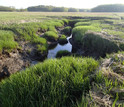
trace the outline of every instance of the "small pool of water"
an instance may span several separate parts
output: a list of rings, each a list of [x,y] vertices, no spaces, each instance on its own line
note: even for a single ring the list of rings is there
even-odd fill
[[[62,50],[66,50],[70,52],[72,52],[72,46],[70,42],[69,41],[70,38],[72,38],[72,34],[69,38],[68,36],[67,39],[68,43],[63,45],[62,45],[58,43],[57,46],[52,49],[50,49],[48,50],[48,54],[47,58],[50,59],[51,58],[55,58],[58,51]]]

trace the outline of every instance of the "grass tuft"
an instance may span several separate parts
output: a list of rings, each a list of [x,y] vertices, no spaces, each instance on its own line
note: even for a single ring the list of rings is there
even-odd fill
[[[47,31],[49,32],[45,32],[44,37],[49,41],[57,41],[57,40],[59,37],[56,33],[52,31]]]
[[[63,56],[70,56],[71,54],[72,53],[66,50],[60,50],[62,51],[58,51],[56,55],[57,58],[61,58]]]
[[[18,44],[18,43],[14,41],[14,33],[10,31],[0,30],[0,51],[5,50],[11,50],[17,48]]]
[[[77,99],[81,98],[84,91],[88,91],[90,87],[89,84],[89,75],[90,75],[95,71],[98,66],[98,62],[91,58],[84,58],[64,57],[65,58],[46,60],[44,63],[35,65],[35,66],[25,70],[25,71],[11,75],[8,79],[3,80],[0,84],[0,96],[1,106],[4,107],[15,107],[13,106],[21,107],[28,106],[32,107],[37,106],[71,106],[75,104]]]

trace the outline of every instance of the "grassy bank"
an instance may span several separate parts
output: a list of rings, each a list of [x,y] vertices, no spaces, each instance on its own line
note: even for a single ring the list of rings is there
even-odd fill
[[[106,106],[123,106],[123,98],[124,94],[123,92],[124,86],[123,69],[124,61],[123,57],[124,53],[123,52],[109,55],[104,59],[99,60],[100,65],[99,66],[98,62],[91,58],[82,58],[68,57],[64,57],[60,59],[53,59],[47,60],[32,67],[28,68],[24,71],[11,75],[8,79],[3,80],[0,84],[0,106],[5,107],[7,106],[12,107],[19,106],[17,107],[28,106],[32,107],[37,106],[59,106],[57,107],[63,106],[67,107],[70,106],[81,107],[85,107],[89,106],[94,107],[99,106],[97,107]]]
[[[2,50],[11,51],[12,49],[16,49],[18,45],[17,41],[16,43],[14,39],[15,37],[15,36],[13,32],[9,31],[0,30],[0,52],[2,52]]]
[[[12,31],[11,32],[12,37],[9,39],[8,43],[9,44],[10,41],[13,41],[12,38],[13,37],[13,39],[17,40],[17,42],[24,41],[22,42],[27,42],[27,41],[31,44],[33,44],[36,48],[36,50],[42,54],[43,53],[47,53],[48,49],[48,46],[47,41],[57,41],[59,37],[58,35],[57,28],[64,27],[67,23],[68,25],[68,21],[69,20],[65,19],[60,20],[52,19],[50,20],[49,20],[41,22],[33,22],[17,24],[16,23],[11,25],[8,24],[2,25],[0,27],[2,33],[1,33],[1,37],[5,39],[5,38],[7,34],[11,35],[10,34],[6,32],[8,31]],[[14,42],[11,42],[11,45],[8,45],[9,46],[11,46],[11,48],[15,48],[16,47]],[[1,50],[5,49],[5,46],[3,46],[1,45],[0,48]],[[0,43],[3,44],[7,45],[7,44],[3,43],[3,41]],[[41,35],[43,35],[44,33],[44,36],[41,37]],[[7,46],[6,46],[6,50],[7,48],[8,50]],[[17,36],[13,36],[14,35],[15,35]]]
[[[110,53],[119,51],[123,51],[124,35],[123,32],[124,30],[122,26],[123,26],[123,21],[119,19],[106,19],[104,18],[103,20],[96,17],[99,19],[92,19],[92,18],[88,20],[84,19],[77,19],[71,20],[71,24],[72,22],[74,27],[72,30],[72,37],[74,44],[78,46],[78,47],[86,52],[85,54],[97,57],[101,56],[103,57],[107,54],[105,53]]]
[[[80,99],[82,97],[83,93],[83,92],[87,92],[90,88],[90,75],[92,75],[95,71],[98,66],[98,62],[91,58],[84,58],[64,57],[66,58],[58,59],[46,60],[44,63],[36,65],[37,66],[32,67],[20,72],[10,76],[10,78],[3,80],[0,84],[0,98],[1,106],[4,107],[8,106],[10,107],[19,106],[17,107],[28,106],[32,107],[35,106],[71,106],[76,105],[76,100]]]
[[[78,52],[73,54],[76,56],[80,55],[80,57],[63,57],[72,54],[66,51],[59,51],[56,57],[61,57],[63,58],[57,59],[45,60],[44,62],[40,63],[20,72],[13,74],[8,78],[5,79],[0,82],[0,107],[37,107],[41,106],[50,107],[98,107],[106,106],[110,107],[123,106],[124,98],[124,52],[122,52],[124,49],[124,22],[123,24],[124,19],[120,19],[124,14],[109,13],[99,14],[84,13],[82,14],[86,17],[79,17],[82,13],[78,13],[77,12],[75,16],[74,13],[22,13],[0,13],[0,52],[9,51],[19,48],[24,50],[24,54],[18,49],[20,55],[28,57],[30,53],[34,55],[36,51],[35,57],[40,57],[47,54],[48,50],[48,43],[63,43],[67,42],[66,36],[70,35],[72,30],[72,39],[69,41],[77,48]],[[3,67],[0,66],[1,71],[8,71],[10,65],[3,64]],[[92,58],[82,58],[83,55],[90,56],[98,56],[99,60],[95,60]],[[3,61],[2,58],[6,60],[6,57],[0,55],[0,63]],[[12,54],[8,54],[7,58],[11,58]],[[11,16],[9,20],[6,16]],[[62,16],[66,16],[63,20]],[[31,48],[34,51],[30,51]],[[23,60],[26,61],[25,57]],[[74,15],[74,17],[71,16]]]

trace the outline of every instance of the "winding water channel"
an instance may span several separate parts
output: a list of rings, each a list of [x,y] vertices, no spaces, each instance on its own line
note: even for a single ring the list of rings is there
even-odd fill
[[[70,52],[72,52],[72,46],[69,40],[70,39],[72,38],[72,34],[69,38],[68,36],[67,39],[68,43],[63,45],[62,45],[58,43],[53,49],[49,49],[48,52],[48,56],[47,57],[48,59],[55,58],[58,51],[62,50],[66,50]]]

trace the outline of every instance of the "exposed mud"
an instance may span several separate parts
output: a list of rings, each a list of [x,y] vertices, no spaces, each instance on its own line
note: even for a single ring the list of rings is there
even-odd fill
[[[18,42],[20,49],[16,49],[9,53],[10,52],[5,52],[3,51],[1,55],[0,53],[0,80],[6,77],[8,77],[12,74],[22,70],[26,68],[27,67],[29,67],[32,63],[32,62],[36,61],[40,61],[41,62],[45,59],[47,58],[47,54],[49,53],[45,52],[47,53],[42,53],[42,54],[39,52],[37,50],[36,44],[33,44],[27,41],[23,41],[18,38],[15,40]],[[48,43],[48,50],[51,47],[53,47],[53,45],[57,45],[58,43],[58,41],[54,42],[53,40],[53,42],[47,41]],[[62,30],[65,28],[63,27],[59,28],[56,28],[59,38],[62,34]],[[40,33],[42,32],[37,32],[37,33],[41,38],[44,34],[44,32]]]
[[[5,53],[1,56],[0,57],[0,80],[5,77],[7,77],[11,75],[11,74],[21,70],[29,66],[31,62],[31,61],[28,56],[24,53],[21,53],[17,50],[14,51],[10,53]]]

